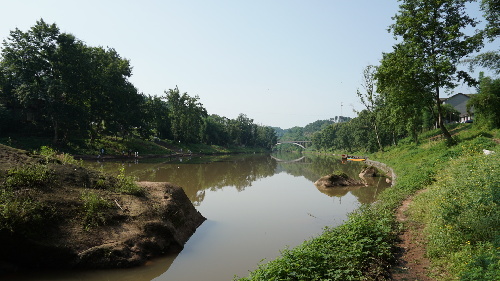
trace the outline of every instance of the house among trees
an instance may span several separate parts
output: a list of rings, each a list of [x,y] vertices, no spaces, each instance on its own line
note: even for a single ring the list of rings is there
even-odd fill
[[[460,112],[460,118],[459,122],[462,123],[472,119],[474,115],[474,110],[472,107],[470,111],[471,112],[467,112],[467,108],[466,106],[469,99],[471,98],[472,94],[467,94],[459,93],[447,98],[442,98],[441,100],[443,104],[449,104],[454,107],[454,108]]]

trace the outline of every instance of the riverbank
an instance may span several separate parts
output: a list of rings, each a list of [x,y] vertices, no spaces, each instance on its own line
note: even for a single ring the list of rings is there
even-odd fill
[[[122,173],[116,177],[84,168],[69,155],[58,154],[47,148],[42,149],[41,154],[35,154],[5,146],[0,144],[0,238],[2,249],[0,256],[0,274],[26,269],[105,268],[130,267],[142,264],[152,257],[171,252],[178,252],[197,228],[205,219],[194,207],[182,189],[172,184],[164,183],[135,182]]]
[[[499,153],[484,156],[483,149],[500,151],[500,131],[484,132],[471,129],[462,131],[456,137],[459,145],[447,147],[445,142],[434,137],[440,132],[430,132],[420,138],[421,146],[403,142],[398,146],[389,148],[387,152],[374,154],[370,158],[386,164],[398,175],[397,183],[382,193],[377,203],[364,206],[352,214],[344,224],[338,227],[326,228],[323,234],[304,243],[296,248],[284,250],[279,258],[259,266],[246,277],[238,279],[242,281],[275,279],[280,280],[382,280],[396,278],[400,280],[411,279],[411,271],[398,276],[393,273],[401,250],[398,246],[398,236],[412,224],[398,222],[396,212],[404,200],[424,189],[430,190],[417,196],[408,213],[408,220],[421,223],[424,235],[425,255],[430,257],[431,264],[424,274],[436,280],[448,280],[460,278],[464,280],[498,280],[500,276],[498,246],[500,219],[498,196],[498,184],[500,180]]]
[[[85,139],[77,140],[73,140],[65,143],[53,144],[51,140],[47,138],[37,137],[8,137],[6,138],[0,138],[0,143],[12,147],[28,151],[39,151],[41,147],[49,147],[54,150],[72,155],[77,159],[91,160],[98,159],[122,159],[163,158],[182,157],[192,155],[210,155],[269,152],[268,150],[256,147],[238,146],[224,146],[200,144],[186,144],[169,140],[164,140],[156,139],[152,141],[135,138],[126,138],[104,137],[91,142]]]

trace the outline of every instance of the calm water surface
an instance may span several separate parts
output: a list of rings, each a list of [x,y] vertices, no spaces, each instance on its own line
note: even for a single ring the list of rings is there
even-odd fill
[[[241,155],[239,156],[200,157],[170,160],[160,159],[118,163],[106,162],[102,163],[94,162],[89,164],[103,170],[116,173],[120,167],[124,166],[127,174],[135,176],[142,181],[168,181],[183,187],[186,193],[196,207],[207,219],[197,230],[179,254],[156,259],[141,267],[132,269],[38,273],[27,276],[13,276],[11,280],[107,280],[155,280],[159,281],[206,280],[231,280],[236,275],[241,277],[245,276],[261,262],[275,258],[283,248],[298,246],[305,240],[321,233],[324,227],[337,225],[346,219],[348,213],[358,208],[360,204],[373,202],[377,194],[386,187],[385,181],[376,179],[370,187],[324,193],[318,190],[313,183],[321,177],[334,171],[342,171],[355,178],[362,168],[359,163],[340,164],[340,159],[326,156],[278,155]]]

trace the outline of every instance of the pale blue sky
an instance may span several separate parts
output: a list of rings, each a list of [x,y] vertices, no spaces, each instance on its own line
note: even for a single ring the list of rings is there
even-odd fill
[[[178,86],[181,91],[193,96],[198,95],[208,113],[234,118],[242,112],[259,124],[287,128],[306,125],[311,122],[340,115],[355,117],[354,109],[363,109],[355,92],[361,86],[363,69],[370,64],[378,65],[383,52],[390,52],[395,40],[387,29],[398,9],[398,2],[394,0],[254,0],[250,1],[222,0],[104,1],[20,0],[12,1],[0,0],[0,40],[4,40],[15,27],[25,31],[42,18],[48,23],[56,23],[63,32],[71,33],[88,45],[114,48],[123,57],[129,59],[133,68],[133,75],[130,80],[142,93],[161,96],[165,90]]]

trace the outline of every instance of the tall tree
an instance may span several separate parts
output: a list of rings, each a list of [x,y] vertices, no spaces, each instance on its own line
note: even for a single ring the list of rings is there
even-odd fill
[[[169,117],[171,124],[171,129],[174,139],[175,140],[190,143],[195,143],[201,141],[202,137],[203,120],[207,117],[207,111],[199,101],[199,96],[191,97],[186,93],[180,94],[178,87],[165,92],[167,96],[166,97],[169,108]]]
[[[468,83],[472,83],[473,79],[465,72],[458,69],[458,64],[462,58],[480,49],[483,45],[483,38],[482,33],[478,32],[470,36],[465,33],[466,28],[473,28],[478,24],[476,20],[467,15],[465,5],[473,0],[400,0],[401,4],[398,12],[394,18],[395,22],[390,28],[396,39],[401,39],[400,45],[404,45],[408,56],[418,59],[422,64],[421,70],[424,78],[433,89],[431,93],[437,108],[438,124],[448,141],[453,142],[452,136],[443,124],[440,96],[441,89],[451,89],[455,87],[457,82],[463,80]],[[422,77],[414,77],[419,79]]]
[[[471,71],[475,66],[481,66],[487,68],[488,68],[497,74],[500,74],[500,50],[498,51],[491,51],[480,54],[475,57],[471,59],[466,61],[470,64],[470,67]]]
[[[380,123],[378,112],[382,105],[380,104],[382,100],[375,90],[375,86],[376,82],[375,77],[376,69],[373,65],[368,65],[363,72],[363,80],[362,87],[365,89],[363,94],[358,88],[357,94],[365,108],[371,125],[374,131],[379,149],[381,151],[383,151],[383,146],[381,141],[380,130]]]
[[[129,60],[122,58],[113,48],[105,49],[101,47],[88,47],[87,50],[90,56],[89,83],[87,84],[88,98],[87,104],[91,122],[90,134],[92,139],[102,133],[112,134],[120,132],[123,135],[141,119],[138,115],[140,111],[140,105],[143,100],[138,93],[136,88],[127,80],[132,74],[132,69]]]
[[[4,47],[2,51],[3,62],[2,62],[6,77],[8,95],[16,99],[26,115],[33,116],[29,119],[36,120],[36,124],[40,125],[42,130],[52,127],[54,142],[58,141],[60,131],[76,126],[79,122],[75,120],[79,109],[83,105],[81,94],[76,88],[82,49],[82,43],[77,40],[71,34],[60,33],[59,28],[54,24],[47,24],[41,19],[31,29],[26,32],[16,29],[10,33],[9,38],[3,42]]]
[[[426,109],[434,113],[433,109],[434,97],[432,85],[426,82],[431,79],[432,74],[424,71],[424,62],[422,58],[408,56],[407,51],[404,45],[397,45],[392,53],[383,54],[383,57],[375,75],[377,82],[377,90],[386,102],[386,117],[393,128],[401,127],[411,135],[416,143],[418,140],[417,135],[421,125],[422,111]]]

